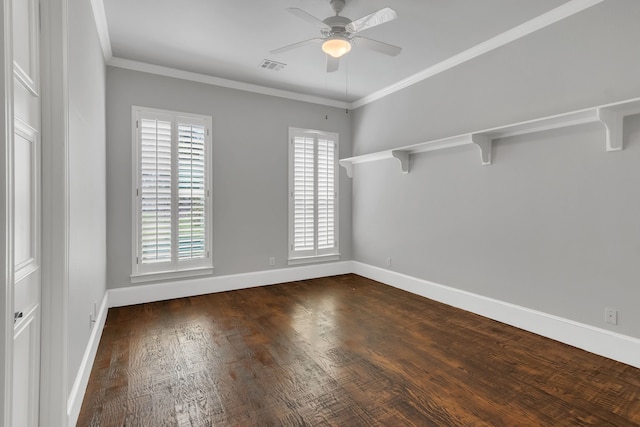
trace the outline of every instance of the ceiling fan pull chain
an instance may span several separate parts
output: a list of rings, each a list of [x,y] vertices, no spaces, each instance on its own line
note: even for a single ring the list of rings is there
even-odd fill
[[[349,66],[349,61],[347,57],[346,61],[345,78],[345,101],[347,105],[345,109],[345,114],[349,115],[348,103],[349,105],[348,90],[348,86]]]

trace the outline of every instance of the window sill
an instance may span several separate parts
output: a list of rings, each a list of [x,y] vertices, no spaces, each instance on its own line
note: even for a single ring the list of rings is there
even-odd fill
[[[296,265],[314,263],[319,263],[323,262],[336,261],[340,259],[340,253],[335,254],[316,256],[304,257],[290,258],[288,261],[288,265]]]
[[[156,272],[132,274],[130,277],[131,279],[131,283],[138,283],[165,280],[178,279],[201,276],[210,275],[214,272],[214,267],[204,267],[202,268],[198,268],[186,270],[176,270]]]

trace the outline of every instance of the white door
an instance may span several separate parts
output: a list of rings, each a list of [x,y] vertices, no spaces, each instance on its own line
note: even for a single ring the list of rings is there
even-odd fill
[[[14,348],[12,408],[13,426],[36,427],[38,423],[39,387],[41,265],[40,213],[41,209],[40,172],[40,148],[41,112],[39,62],[39,0],[10,0],[12,12],[14,75],[14,125],[13,158],[14,254]]]

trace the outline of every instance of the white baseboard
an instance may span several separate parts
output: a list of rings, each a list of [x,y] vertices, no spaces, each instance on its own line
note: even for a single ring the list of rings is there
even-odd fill
[[[69,395],[67,406],[67,413],[68,425],[71,427],[76,426],[77,420],[79,415],[91,372],[106,319],[109,305],[108,300],[108,290],[103,299],[96,317],[96,321],[94,325],[77,374]]]
[[[609,358],[640,368],[640,339],[628,336],[513,304],[406,275],[355,261],[344,261],[334,263],[318,264],[296,267],[182,281],[154,284],[109,290],[109,307],[115,307],[253,287],[350,273],[354,273],[421,296],[478,314],[585,350]]]
[[[232,275],[186,280],[185,281],[133,286],[127,288],[109,289],[105,295],[102,302],[80,366],[70,392],[67,404],[67,415],[70,427],[75,426],[80,412],[82,403],[107,316],[108,308],[151,302],[218,292],[317,278],[350,273],[352,269],[352,261],[339,262],[310,265],[290,268],[270,270]]]
[[[231,275],[210,277],[153,284],[134,286],[109,290],[109,307],[115,307],[145,303],[192,296],[254,287],[343,274],[352,273],[352,261],[346,261],[338,262],[317,264],[280,269],[269,270]]]
[[[354,261],[352,272],[397,288],[513,326],[615,360],[640,368],[640,339],[617,333],[513,304],[424,280],[388,270]]]
[[[247,288],[352,273],[449,305],[558,341],[583,349],[590,352],[640,368],[640,339],[624,335],[509,303],[355,261],[345,261],[280,269],[155,284],[142,285],[108,290],[102,303],[79,370],[68,400],[68,417],[70,426],[74,426],[79,415],[83,398],[106,318],[108,307],[116,307]]]

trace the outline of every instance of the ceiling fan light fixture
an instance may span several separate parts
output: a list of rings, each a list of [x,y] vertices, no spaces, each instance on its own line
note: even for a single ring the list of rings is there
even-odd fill
[[[348,39],[340,36],[333,36],[323,42],[322,46],[322,50],[327,54],[335,58],[339,58],[350,51],[352,47]]]

